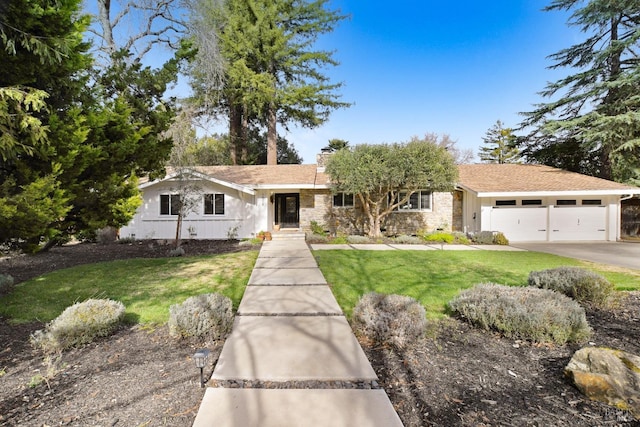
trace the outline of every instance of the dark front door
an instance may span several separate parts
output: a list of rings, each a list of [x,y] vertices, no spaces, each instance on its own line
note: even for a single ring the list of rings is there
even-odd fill
[[[275,194],[275,223],[281,226],[281,228],[299,228],[299,194],[295,193],[288,194]]]

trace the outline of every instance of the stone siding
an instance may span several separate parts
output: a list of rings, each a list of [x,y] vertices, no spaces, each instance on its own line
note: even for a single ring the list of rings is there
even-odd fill
[[[459,231],[462,227],[462,192],[452,193],[434,193],[432,201],[433,210],[422,212],[395,212],[388,216],[382,226],[385,235],[397,235],[401,234],[414,235],[419,231],[432,231],[438,229],[449,231]],[[300,195],[300,218],[301,228],[305,231],[309,231],[311,222],[314,221],[321,225],[329,232],[334,235],[338,233],[363,235],[367,232],[362,208],[357,197],[354,198],[355,208],[332,208],[332,194],[330,190],[301,190]]]
[[[454,206],[454,197],[452,193],[433,193],[432,198],[432,210],[421,212],[394,212],[388,217],[384,224],[386,229],[385,234],[390,235],[398,235],[402,234],[409,235],[414,235],[419,231],[425,231],[429,232],[439,229],[446,231],[452,231],[454,220],[453,216]]]
[[[312,221],[314,221],[321,225],[324,225],[326,220],[326,213],[331,209],[332,201],[332,195],[331,190],[300,190],[300,226],[303,231],[310,231],[310,225]]]

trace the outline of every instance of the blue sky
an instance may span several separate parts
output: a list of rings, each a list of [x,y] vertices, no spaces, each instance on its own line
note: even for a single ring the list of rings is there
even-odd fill
[[[333,138],[345,139],[352,145],[367,143],[400,142],[427,133],[448,134],[464,149],[472,149],[476,155],[487,130],[500,120],[508,127],[514,127],[522,120],[518,113],[531,110],[533,105],[543,100],[538,94],[547,83],[567,74],[569,70],[546,70],[552,62],[546,57],[581,40],[578,29],[566,26],[568,14],[542,11],[549,1],[534,0],[452,1],[389,1],[331,0],[330,7],[350,16],[333,33],[322,36],[319,42],[322,48],[334,50],[340,66],[326,70],[333,82],[342,82],[342,101],[355,103],[350,108],[334,111],[326,124],[313,130],[293,129],[287,134],[282,127],[278,128],[297,149],[307,163],[315,163],[315,155]]]

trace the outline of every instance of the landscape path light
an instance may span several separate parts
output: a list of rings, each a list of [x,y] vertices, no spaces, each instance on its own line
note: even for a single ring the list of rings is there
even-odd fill
[[[196,367],[200,369],[200,380],[201,388],[205,387],[204,373],[203,372],[205,367],[207,363],[210,352],[209,349],[198,349],[193,356],[195,363]]]

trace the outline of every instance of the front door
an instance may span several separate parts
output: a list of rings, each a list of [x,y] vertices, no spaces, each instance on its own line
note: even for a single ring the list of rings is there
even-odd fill
[[[290,193],[288,194],[275,194],[275,223],[283,228],[299,228],[299,194],[295,193]]]

